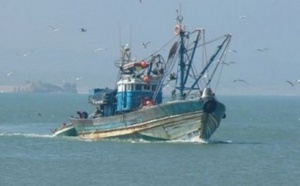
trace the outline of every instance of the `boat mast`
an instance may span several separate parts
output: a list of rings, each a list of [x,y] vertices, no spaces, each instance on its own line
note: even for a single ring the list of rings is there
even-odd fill
[[[179,93],[179,99],[183,99],[185,98],[184,93],[184,87],[185,87],[184,83],[185,65],[184,58],[184,54],[186,50],[184,43],[185,32],[182,28],[182,25],[183,17],[181,14],[181,7],[178,13],[177,20],[177,24],[175,30],[175,32],[179,34],[180,39],[179,56],[179,62],[180,76]]]
[[[123,70],[123,65],[129,62],[130,62],[131,56],[130,48],[129,44],[124,45],[126,46],[121,46],[120,54],[121,52],[120,59],[116,61],[115,62],[115,66],[119,68],[118,76],[117,77],[116,82],[118,82],[123,74],[124,73]],[[117,83],[114,84],[117,85]]]

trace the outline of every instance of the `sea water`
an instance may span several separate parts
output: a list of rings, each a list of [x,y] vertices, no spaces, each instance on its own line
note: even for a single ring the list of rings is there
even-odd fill
[[[275,186],[289,185],[293,186],[300,185],[300,147],[300,97],[294,96],[220,96],[217,98],[227,106],[226,117],[209,141],[176,141],[162,142],[106,140],[98,141],[83,141],[75,137],[52,137],[51,130],[59,126],[78,111],[92,112],[93,108],[89,106],[86,95],[58,94],[0,94],[0,186],[23,185],[37,186],[46,185],[69,185],[138,186],[201,186],[205,185],[214,186],[252,185]]]

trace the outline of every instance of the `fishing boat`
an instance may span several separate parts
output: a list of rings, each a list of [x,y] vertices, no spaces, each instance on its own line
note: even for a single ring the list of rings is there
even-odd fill
[[[89,115],[85,112],[79,113],[79,116],[70,118],[70,121],[74,127],[79,137],[85,140],[97,140],[106,138],[129,139],[160,140],[190,140],[197,139],[208,140],[214,133],[219,126],[222,119],[225,118],[225,105],[218,100],[212,86],[218,85],[220,78],[213,84],[214,77],[221,73],[224,62],[231,38],[230,33],[206,42],[204,29],[196,29],[190,32],[186,30],[183,24],[183,16],[178,13],[174,33],[175,36],[158,50],[154,52],[148,57],[138,60],[131,58],[131,49],[129,45],[121,46],[121,52],[120,59],[114,62],[119,72],[116,83],[112,88],[96,88],[91,90],[89,96],[89,103],[95,107],[95,111]],[[165,47],[169,48],[165,59],[161,53],[165,51]],[[208,48],[212,46],[212,50]]]

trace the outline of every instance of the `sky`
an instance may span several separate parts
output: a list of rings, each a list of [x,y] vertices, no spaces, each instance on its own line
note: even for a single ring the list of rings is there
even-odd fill
[[[150,54],[174,36],[174,27],[176,23],[176,10],[181,5],[184,22],[188,29],[205,28],[207,40],[226,34],[233,34],[230,49],[236,51],[228,54],[226,61],[235,63],[225,67],[217,90],[217,94],[242,95],[246,94],[267,95],[300,95],[300,83],[294,82],[300,78],[300,63],[297,55],[300,50],[300,26],[298,22],[300,1],[295,0],[165,0],[43,0],[0,0],[0,85],[21,85],[29,81],[37,82],[41,81],[61,85],[65,82],[76,83],[80,92],[87,92],[90,88],[103,87],[114,87],[118,70],[113,63],[120,57],[119,49],[122,44],[131,43],[132,53],[137,59],[141,59]],[[243,79],[248,83],[232,82],[236,79]],[[141,44],[150,41],[146,49]],[[293,82],[295,86],[290,85],[287,80]],[[95,52],[99,48],[106,49],[101,51]],[[262,52],[257,49],[267,49]],[[81,28],[87,29],[82,33]]]

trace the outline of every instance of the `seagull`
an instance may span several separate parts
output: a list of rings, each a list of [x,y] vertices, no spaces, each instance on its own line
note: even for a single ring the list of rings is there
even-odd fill
[[[248,16],[244,15],[239,16],[240,19],[244,19]]]
[[[29,54],[33,53],[33,50],[30,51],[23,54],[23,57],[27,57]]]
[[[232,52],[237,53],[237,51],[235,50],[228,50],[228,52]]]
[[[235,62],[231,61],[233,62],[227,62],[229,63],[223,62],[222,64],[228,65],[233,64],[235,64]]]
[[[262,49],[257,49],[257,51],[262,52],[263,52],[268,50],[268,48],[264,48]]]
[[[14,72],[10,72],[5,75],[8,76],[8,77],[12,75],[13,73]]]
[[[84,28],[80,28],[81,33],[82,32],[86,32],[88,30]]]
[[[75,80],[78,81],[83,79],[83,77],[76,77]]]
[[[240,82],[248,84],[247,81],[240,79],[236,79],[232,81],[235,82]]]
[[[97,53],[95,52],[100,52],[108,49],[105,48],[98,48],[92,51],[94,52]]]
[[[128,43],[124,46],[123,47],[124,52],[125,51],[129,51],[130,49],[130,47]]]
[[[54,31],[52,32],[56,32],[60,30],[61,28],[50,26],[52,25],[47,25]]]
[[[143,47],[146,48],[149,43],[150,45],[150,41],[149,41],[145,43],[142,43]]]
[[[295,86],[294,85],[291,81],[287,80],[285,81],[290,84],[291,86]]]

